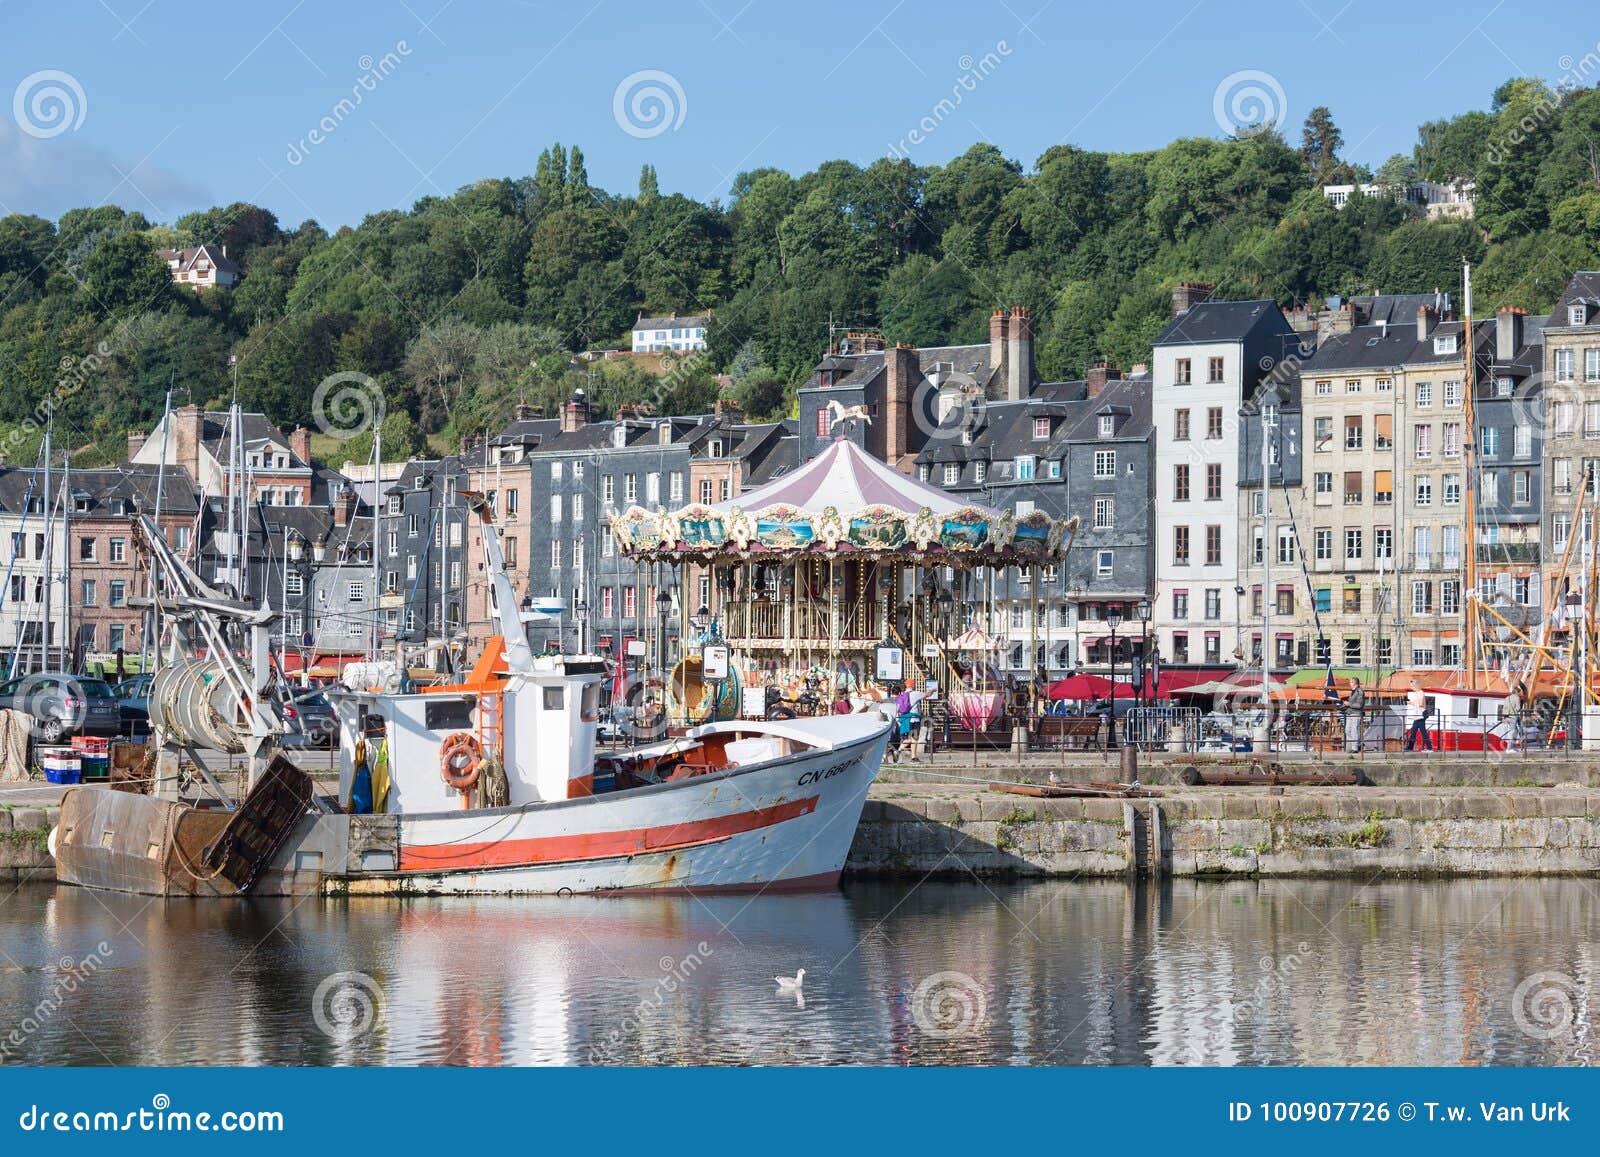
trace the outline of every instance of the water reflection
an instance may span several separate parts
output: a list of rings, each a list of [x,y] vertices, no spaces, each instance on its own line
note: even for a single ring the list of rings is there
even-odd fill
[[[1597,896],[1581,881],[1459,882],[1176,882],[1159,890],[1113,883],[852,885],[840,894],[765,897],[202,903],[105,896],[73,888],[25,887],[0,905],[0,1050],[6,1061],[39,1064],[1163,1064],[1587,1064],[1596,1015],[1587,998],[1596,980]],[[1512,999],[1538,973],[1559,977],[1557,1033],[1544,1033]],[[771,978],[807,969],[802,995],[779,989]],[[104,945],[97,967],[72,969]]]

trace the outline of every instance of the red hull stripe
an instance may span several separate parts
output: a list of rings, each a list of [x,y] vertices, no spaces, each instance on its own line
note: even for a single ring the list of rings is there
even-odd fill
[[[815,796],[751,811],[657,827],[484,842],[401,846],[400,871],[459,871],[485,868],[569,863],[675,850],[713,842],[813,813],[819,798]]]

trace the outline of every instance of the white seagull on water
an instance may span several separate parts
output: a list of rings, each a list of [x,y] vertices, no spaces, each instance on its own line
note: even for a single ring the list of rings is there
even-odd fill
[[[774,977],[775,981],[781,990],[788,991],[797,991],[802,988],[805,969],[801,968],[794,977]]]

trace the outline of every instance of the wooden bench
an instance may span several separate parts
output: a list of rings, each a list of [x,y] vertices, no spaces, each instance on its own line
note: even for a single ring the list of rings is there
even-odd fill
[[[1037,745],[1066,748],[1086,749],[1092,746],[1104,748],[1103,721],[1100,716],[1041,716],[1036,721],[1032,737]]]

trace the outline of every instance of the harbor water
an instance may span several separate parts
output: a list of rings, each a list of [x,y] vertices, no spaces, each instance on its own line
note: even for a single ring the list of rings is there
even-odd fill
[[[33,883],[0,902],[0,1056],[6,1064],[169,1065],[516,1065],[539,1064],[1454,1065],[1589,1064],[1600,1017],[1586,1002],[1600,965],[1600,895],[1583,880],[1496,879],[1467,881],[1170,881],[1161,888],[1110,881],[995,885],[972,882],[850,883],[837,893],[796,896],[201,902],[160,901]],[[798,991],[781,990],[772,978],[806,969]]]

